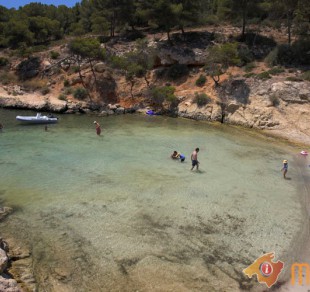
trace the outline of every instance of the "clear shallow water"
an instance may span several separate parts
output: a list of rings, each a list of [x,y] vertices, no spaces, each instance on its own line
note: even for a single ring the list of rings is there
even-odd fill
[[[6,127],[0,135],[0,200],[17,210],[8,221],[0,225],[3,234],[14,234],[30,244],[33,252],[34,265],[42,291],[194,291],[238,291],[242,281],[241,271],[254,259],[266,252],[275,251],[288,260],[293,238],[302,228],[304,210],[300,200],[300,192],[304,187],[303,168],[298,165],[299,161],[291,150],[270,140],[252,137],[239,129],[217,126],[179,119],[130,115],[101,118],[90,116],[63,116],[57,125],[50,126],[46,133],[42,126],[22,126],[15,121],[15,116],[24,112],[0,110],[0,120]],[[201,172],[190,172],[190,154],[195,147],[200,147],[199,159]],[[169,157],[173,150],[179,150],[187,156],[184,164],[174,161]],[[280,171],[283,159],[289,159],[289,180],[283,181]],[[101,138],[95,134],[93,120],[98,120],[103,130]]]

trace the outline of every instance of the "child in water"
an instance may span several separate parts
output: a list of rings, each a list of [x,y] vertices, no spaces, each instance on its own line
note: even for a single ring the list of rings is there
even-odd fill
[[[288,161],[287,160],[283,160],[283,166],[281,170],[282,172],[283,170],[283,178],[286,179],[286,174],[288,170]]]
[[[185,158],[186,157],[182,154],[176,151],[175,150],[171,156],[172,159],[180,159],[180,162],[184,162]]]
[[[96,126],[96,131],[97,135],[100,135],[101,133],[101,129],[100,124],[96,121],[94,121],[94,123]]]

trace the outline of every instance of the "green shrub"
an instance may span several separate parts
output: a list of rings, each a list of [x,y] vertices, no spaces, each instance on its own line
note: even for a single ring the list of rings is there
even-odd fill
[[[175,64],[168,68],[167,72],[167,76],[169,79],[176,80],[188,75],[189,74],[189,70],[187,66],[188,65],[180,64]]]
[[[206,82],[206,76],[202,74],[201,74],[197,80],[195,81],[197,82],[195,82],[197,86],[203,86]]]
[[[255,67],[256,69],[256,67],[255,63],[251,62],[251,63],[246,64],[244,68],[245,73],[246,72],[251,72]]]
[[[38,75],[39,74],[40,62],[40,58],[38,57],[31,57],[21,62],[17,67],[17,73],[20,79],[23,80],[29,79],[34,77]]]
[[[195,93],[195,95],[194,102],[197,103],[198,107],[202,107],[211,102],[211,98],[207,95],[204,93]]]
[[[268,79],[272,78],[271,77],[267,71],[265,71],[256,75],[258,79],[264,80]]]
[[[254,77],[257,75],[255,73],[249,72],[251,73],[247,73],[243,75],[245,78],[249,78]]]
[[[299,40],[295,42],[291,45],[291,46],[283,44],[278,46],[278,60],[279,64],[288,65],[301,65],[305,66],[310,65],[309,50],[310,52],[310,42],[306,40]]]
[[[65,95],[64,94],[60,94],[58,97],[59,100],[67,101],[67,99]]]
[[[209,15],[204,18],[204,23],[208,25],[217,25],[219,24],[219,20],[217,16],[215,15]]]
[[[151,99],[154,103],[154,104],[158,106],[162,106],[163,102],[166,101],[173,103],[177,100],[175,96],[174,97],[175,88],[171,86],[164,86],[162,87],[155,87],[151,88],[149,94]]]
[[[79,71],[79,66],[72,66],[71,69],[73,73],[78,73]]]
[[[53,59],[57,59],[60,55],[59,53],[55,51],[51,51],[50,53],[50,57]]]
[[[238,54],[241,64],[243,65],[251,62],[254,61],[254,57],[252,52],[247,45],[239,45],[238,48]]]
[[[270,67],[270,68],[275,66],[278,65],[278,54],[279,50],[277,46],[276,48],[275,48],[269,53],[265,59],[265,62],[268,67]]]
[[[4,57],[0,57],[0,67],[3,67],[9,64],[9,60],[8,59]]]
[[[278,106],[280,103],[280,102],[279,98],[275,95],[273,95],[275,94],[271,95],[270,94],[269,99],[274,107]]]
[[[31,49],[32,53],[36,53],[45,51],[49,48],[47,46],[43,45],[39,45],[31,47]]]
[[[302,78],[305,80],[310,81],[310,70],[307,71],[302,74]]]
[[[281,67],[274,67],[268,71],[267,72],[271,75],[277,75],[281,73],[285,72],[285,69]]]
[[[295,76],[290,76],[286,78],[287,81],[300,82],[304,81],[303,80],[302,78]]]
[[[81,87],[79,87],[75,89],[73,95],[76,99],[83,100],[88,96],[88,93],[86,89]]]
[[[70,81],[67,79],[65,79],[63,83],[64,87],[66,87],[70,86]]]
[[[50,91],[51,90],[47,87],[43,87],[41,90],[41,94],[44,95],[48,94]]]
[[[69,87],[65,89],[64,93],[65,95],[69,95],[73,93],[73,91],[71,87]]]

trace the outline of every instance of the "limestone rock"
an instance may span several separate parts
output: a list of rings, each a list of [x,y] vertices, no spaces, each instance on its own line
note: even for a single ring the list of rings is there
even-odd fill
[[[124,114],[125,113],[125,109],[122,107],[118,107],[117,109],[116,107],[115,113],[118,114]]]
[[[0,274],[2,274],[5,270],[7,267],[8,261],[8,257],[5,251],[1,249],[0,250]]]
[[[23,292],[18,286],[16,281],[13,279],[7,279],[0,276],[0,291],[11,292]]]
[[[290,103],[306,103],[310,101],[310,90],[308,82],[299,82],[285,81],[283,82],[277,82],[272,84],[271,87],[271,93],[276,95],[277,97],[282,99],[284,101]]]
[[[94,65],[94,69],[97,73],[101,73],[105,72],[106,68],[106,65],[104,63],[100,62],[101,63],[98,63]]]
[[[109,104],[108,105],[108,109],[111,110],[116,110],[117,109],[117,105],[113,104],[115,105]]]
[[[67,102],[62,100],[56,100],[56,99],[51,102],[50,100],[47,104],[47,105],[49,109],[50,110],[54,112],[63,112],[67,110]]]

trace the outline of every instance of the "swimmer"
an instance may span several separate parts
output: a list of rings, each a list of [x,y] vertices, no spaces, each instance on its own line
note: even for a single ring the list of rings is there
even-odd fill
[[[283,170],[283,178],[286,179],[286,174],[288,170],[288,161],[287,160],[283,160],[283,166],[281,170],[282,172]]]
[[[174,151],[171,156],[172,159],[180,159],[180,162],[184,162],[185,160],[185,156],[182,154],[176,151]]]

